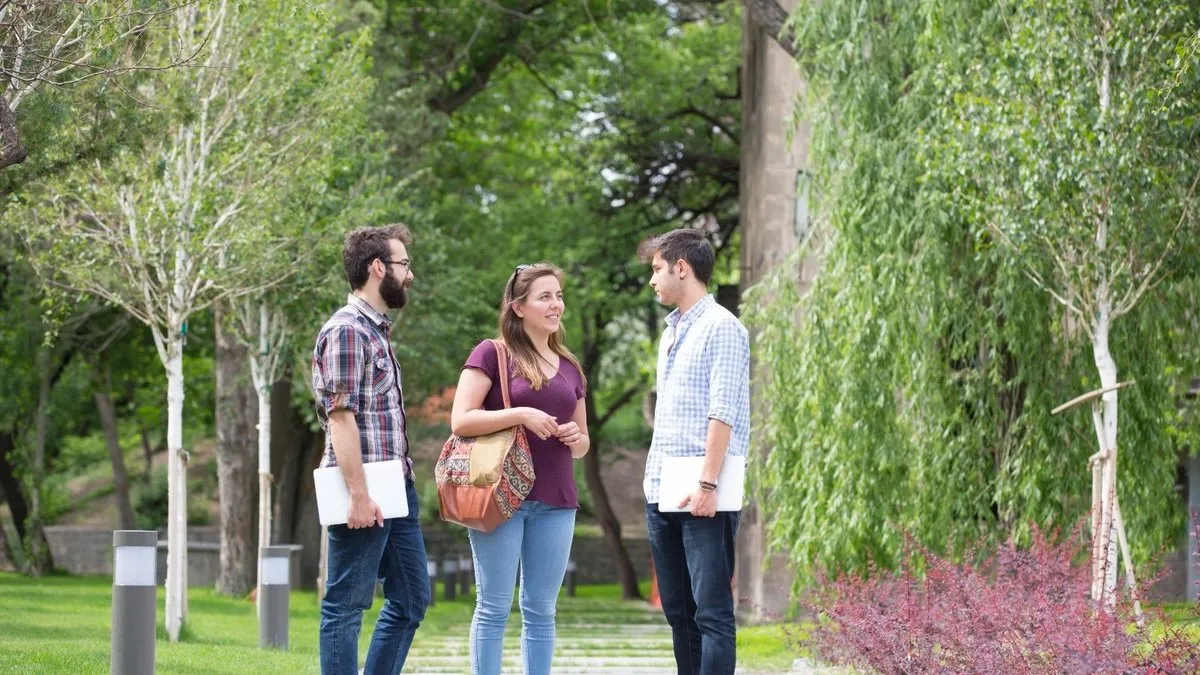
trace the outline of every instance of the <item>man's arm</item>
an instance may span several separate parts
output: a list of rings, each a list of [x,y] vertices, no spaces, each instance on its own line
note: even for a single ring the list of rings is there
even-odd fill
[[[320,406],[324,409],[328,420],[328,431],[336,460],[350,495],[350,507],[347,524],[352,530],[383,523],[382,510],[368,495],[363,467],[361,440],[356,418],[360,403],[359,394],[365,363],[363,338],[350,326],[334,326],[319,339],[317,352],[314,361],[314,389]]]
[[[337,464],[341,471],[350,495],[350,508],[347,525],[353,529],[383,524],[383,517],[381,509],[368,493],[363,467],[361,447],[361,439],[354,412],[347,409],[339,409],[332,412],[329,417],[329,431]]]
[[[730,425],[718,419],[710,418],[708,423],[706,440],[705,459],[701,473],[700,480],[707,483],[716,484],[727,451],[732,429]]]
[[[715,488],[728,447],[734,422],[740,412],[748,403],[749,350],[748,335],[739,322],[724,322],[717,326],[707,346],[710,367],[709,374],[709,397],[708,422],[705,447],[705,457],[700,478],[700,485],[680,506],[691,504],[691,514],[699,516],[715,516],[717,503]]]

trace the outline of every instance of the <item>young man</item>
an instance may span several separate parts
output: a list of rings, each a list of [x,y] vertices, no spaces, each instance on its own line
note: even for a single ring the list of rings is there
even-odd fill
[[[424,616],[429,595],[426,556],[419,520],[419,507],[409,457],[401,373],[390,344],[391,321],[386,312],[404,307],[413,277],[407,248],[412,236],[403,224],[355,230],[346,236],[343,253],[344,270],[351,289],[346,305],[333,314],[317,336],[312,363],[312,383],[319,419],[327,435],[321,467],[340,466],[350,494],[348,523],[329,527],[326,592],[321,605],[320,656],[323,675],[344,675],[358,673],[358,640],[364,610],[371,606],[377,578],[383,581],[384,600],[365,662],[365,674],[395,675],[402,668],[416,631]],[[398,459],[407,460],[406,485],[409,514],[403,518],[384,519],[380,508],[367,493],[363,463]]]
[[[676,308],[666,317],[667,326],[659,346],[654,432],[644,480],[649,535],[662,604],[671,629],[679,675],[733,675],[736,661],[734,601],[731,588],[734,571],[734,547],[740,512],[715,510],[717,482],[725,456],[746,456],[749,443],[749,333],[734,315],[716,303],[706,289],[714,266],[714,250],[701,233],[681,228],[647,241],[638,252],[654,268],[650,282],[660,303]],[[677,505],[687,512],[660,512],[658,501],[663,457],[704,456],[703,469],[692,493]]]

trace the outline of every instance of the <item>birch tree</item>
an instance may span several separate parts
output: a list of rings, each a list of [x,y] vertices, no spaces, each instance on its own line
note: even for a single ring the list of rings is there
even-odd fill
[[[1177,89],[1180,58],[1192,58],[1176,51],[1178,39],[1197,31],[1195,4],[1177,2],[1145,4],[1107,1],[1018,2],[1008,38],[995,46],[995,68],[978,67],[975,82],[964,81],[941,160],[973,163],[975,169],[959,194],[977,209],[977,216],[1013,254],[1030,281],[1057,302],[1088,343],[1102,396],[1095,420],[1098,447],[1100,513],[1094,515],[1093,597],[1115,603],[1118,534],[1124,537],[1118,489],[1119,366],[1113,346],[1115,320],[1135,312],[1140,302],[1166,277],[1166,265],[1180,253],[1180,239],[1196,236],[1195,198],[1200,166],[1189,128],[1199,112],[1193,84]]]
[[[271,391],[290,364],[306,363],[310,346],[293,338],[308,334],[326,320],[324,308],[341,300],[344,281],[338,261],[344,232],[350,228],[384,221],[410,180],[392,180],[380,171],[387,158],[382,137],[365,129],[365,116],[350,117],[339,128],[340,134],[328,133],[321,138],[328,145],[321,153],[308,153],[315,159],[292,167],[293,184],[273,194],[272,202],[256,213],[257,217],[275,220],[277,230],[288,232],[287,238],[297,244],[275,256],[261,258],[259,272],[263,277],[287,278],[283,284],[248,294],[229,304],[225,331],[244,348],[251,381],[257,397],[258,539],[265,546],[274,539],[273,520],[272,429]],[[359,175],[354,181],[335,180],[328,187],[324,181],[332,168],[334,174]]]
[[[257,579],[262,566],[261,547],[271,544],[273,504],[270,444],[271,440],[271,388],[280,375],[289,353],[292,325],[278,295],[263,291],[246,296],[228,304],[225,314],[223,330],[240,345],[247,357],[252,385],[257,397],[257,470],[258,484],[257,521],[258,527],[255,540],[259,543],[254,574],[245,574],[248,580]],[[250,495],[243,495],[239,499],[250,499]],[[294,287],[289,284],[289,291],[295,291]]]
[[[253,385],[258,396],[258,440],[259,518],[258,539],[261,547],[271,543],[271,517],[272,513],[270,440],[271,436],[271,419],[270,398],[271,386],[280,376],[290,345],[292,327],[285,312],[278,306],[272,306],[270,298],[265,294],[244,298],[239,304],[237,317],[243,334],[256,336],[255,345],[247,352]]]
[[[326,17],[314,8],[280,1],[246,4],[223,1],[178,7],[173,13],[166,57],[173,60],[200,53],[200,67],[168,71],[144,85],[139,93],[170,111],[169,133],[146,147],[131,149],[109,164],[80,170],[31,198],[25,216],[40,268],[55,270],[70,286],[96,295],[123,308],[149,326],[168,381],[169,507],[166,618],[168,636],[175,641],[186,618],[186,469],[188,458],[182,435],[183,375],[181,365],[189,317],[222,299],[239,297],[280,281],[260,277],[259,262],[288,245],[262,221],[241,219],[286,178],[293,153],[320,148],[309,141],[322,133],[322,124],[337,120],[337,106],[364,90],[361,40],[353,47],[328,54]]]

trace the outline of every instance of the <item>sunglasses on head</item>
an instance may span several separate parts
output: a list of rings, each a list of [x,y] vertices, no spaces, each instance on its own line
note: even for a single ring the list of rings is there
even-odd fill
[[[517,265],[509,283],[509,296],[512,297],[515,293],[515,283],[517,278],[522,271],[532,268],[534,265],[526,264]]]

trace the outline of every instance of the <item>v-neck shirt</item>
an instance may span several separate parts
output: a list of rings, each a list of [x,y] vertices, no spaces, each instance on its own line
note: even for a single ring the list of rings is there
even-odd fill
[[[518,372],[510,357],[508,365],[511,407],[532,407],[548,414],[561,425],[572,420],[579,401],[584,395],[583,377],[573,363],[560,356],[558,372],[540,389],[535,390],[527,379]],[[533,487],[527,498],[560,507],[578,508],[578,494],[574,478],[573,461],[569,448],[558,438],[552,436],[544,440],[530,432],[527,436],[534,465],[535,479]],[[485,339],[475,347],[463,367],[481,370],[493,382],[484,400],[482,409],[491,411],[504,409],[502,392],[500,387],[498,358],[494,342]]]

